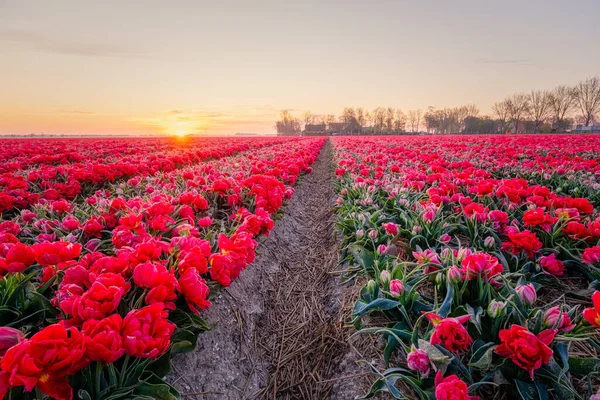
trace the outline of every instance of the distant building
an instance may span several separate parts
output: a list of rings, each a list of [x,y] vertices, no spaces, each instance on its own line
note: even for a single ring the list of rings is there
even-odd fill
[[[333,122],[328,124],[328,128],[327,130],[331,136],[332,133],[333,134],[340,134],[345,132],[346,124],[342,122]]]
[[[235,133],[235,136],[257,136],[260,134],[256,133]]]
[[[302,133],[303,136],[323,136],[327,135],[327,131],[326,126],[325,124],[306,124],[305,129]]]
[[[589,134],[594,133],[600,133],[600,125],[595,125],[597,126],[577,126],[574,130],[573,128],[572,133],[581,133],[585,134],[585,133]]]

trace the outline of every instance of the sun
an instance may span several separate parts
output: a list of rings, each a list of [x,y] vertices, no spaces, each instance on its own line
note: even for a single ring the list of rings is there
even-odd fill
[[[186,136],[186,131],[183,129],[177,129],[175,133],[177,137],[182,137]]]

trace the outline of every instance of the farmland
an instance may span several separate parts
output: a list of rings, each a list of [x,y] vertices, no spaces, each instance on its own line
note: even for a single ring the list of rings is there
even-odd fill
[[[5,140],[0,142],[0,397],[73,399],[280,398],[352,398],[357,395],[428,399],[466,398],[586,399],[598,392],[600,308],[600,138],[595,136],[546,135],[486,136],[291,137],[143,139]]]

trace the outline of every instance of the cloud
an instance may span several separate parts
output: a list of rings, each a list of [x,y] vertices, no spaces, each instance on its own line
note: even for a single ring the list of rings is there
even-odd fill
[[[529,59],[508,59],[496,58],[498,59],[492,58],[483,58],[474,60],[477,63],[484,64],[488,64],[511,65],[524,65],[529,66],[533,65],[533,61]]]
[[[65,114],[80,114],[93,115],[97,113],[91,111],[77,110],[61,110],[58,112]]]
[[[125,47],[112,44],[97,43],[87,42],[69,39],[53,38],[32,31],[16,30],[0,30],[0,42],[12,43],[14,45],[49,53],[87,57],[135,58],[150,58],[148,54]]]

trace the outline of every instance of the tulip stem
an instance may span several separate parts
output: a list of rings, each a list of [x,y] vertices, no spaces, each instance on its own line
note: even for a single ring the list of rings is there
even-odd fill
[[[100,399],[101,389],[101,381],[103,365],[100,361],[96,361],[96,377],[95,381],[96,387],[96,399]]]
[[[126,373],[127,368],[130,357],[129,355],[126,355],[122,366],[121,371],[119,378],[119,385],[122,386],[124,382],[124,377]]]

